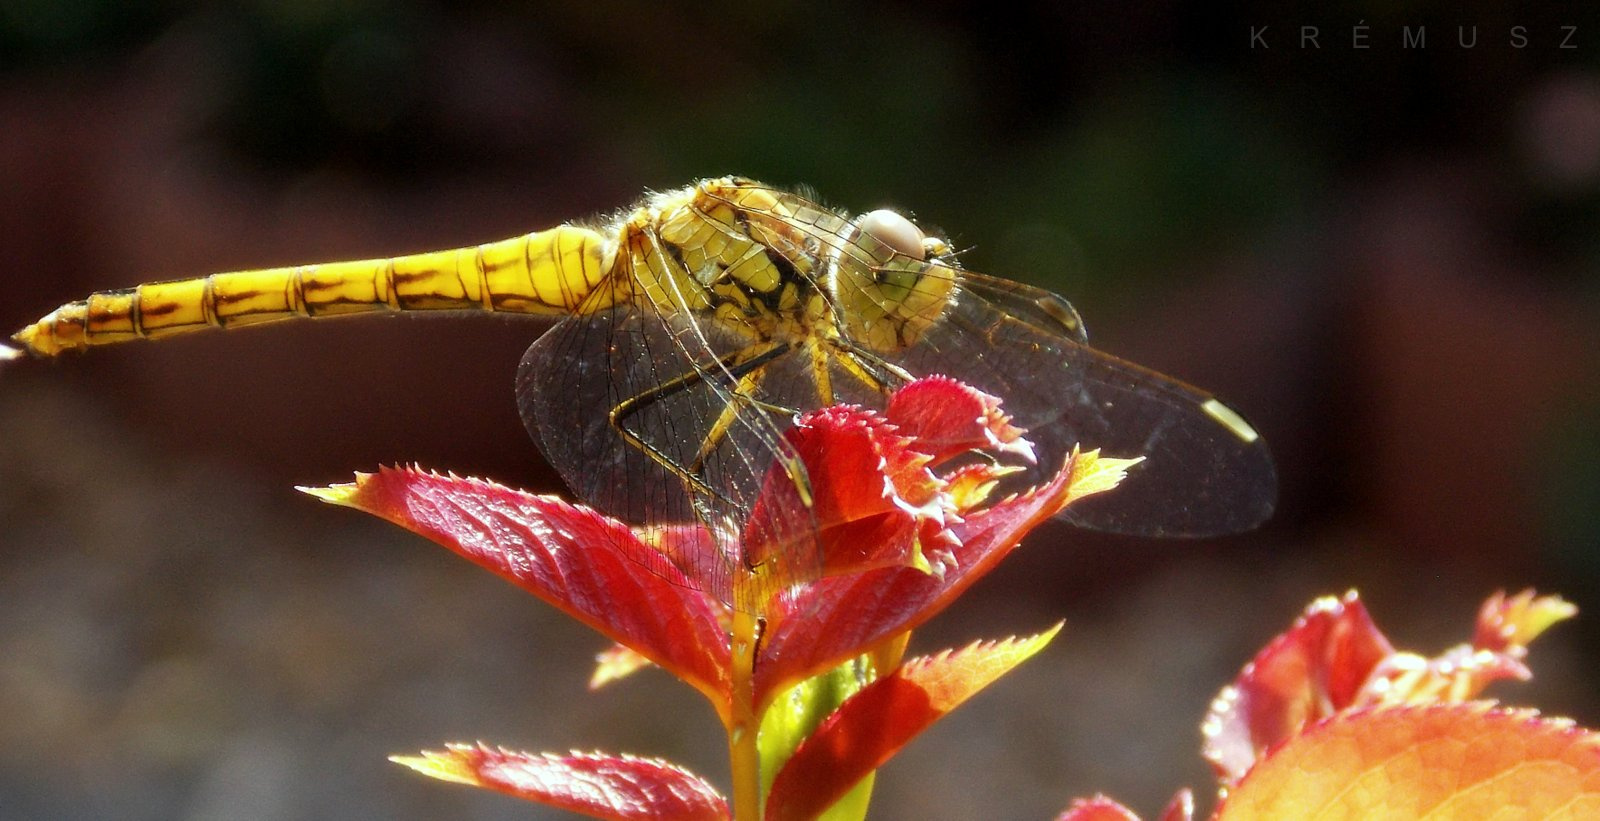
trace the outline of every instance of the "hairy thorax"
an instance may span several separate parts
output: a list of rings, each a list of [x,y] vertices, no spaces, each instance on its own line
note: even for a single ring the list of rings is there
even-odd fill
[[[942,315],[953,292],[954,269],[942,239],[884,236],[871,230],[875,223],[821,208],[803,198],[739,178],[720,178],[654,197],[623,220],[615,234],[620,246],[616,264],[627,266],[632,300],[663,315],[686,310],[750,341],[800,344],[841,341],[878,353],[890,354],[908,346]]]

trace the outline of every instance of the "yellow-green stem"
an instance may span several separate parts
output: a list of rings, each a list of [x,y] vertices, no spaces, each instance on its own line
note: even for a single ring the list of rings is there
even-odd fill
[[[877,644],[869,651],[874,670],[874,677],[882,677],[889,674],[899,667],[908,644],[911,633],[909,630],[892,636]]]
[[[739,609],[734,612],[732,620],[732,662],[730,715],[728,726],[731,772],[733,784],[732,803],[734,821],[758,821],[761,815],[760,796],[761,786],[759,749],[757,743],[761,717],[755,714],[753,671],[758,639],[758,618]]]

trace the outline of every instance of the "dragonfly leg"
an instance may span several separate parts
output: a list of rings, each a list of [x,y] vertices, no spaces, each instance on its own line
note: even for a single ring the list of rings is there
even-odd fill
[[[872,390],[886,395],[899,385],[903,385],[916,379],[911,373],[846,339],[834,339],[829,342],[837,354],[834,359],[844,371]]]
[[[831,406],[836,404],[835,395],[833,391],[831,373],[829,369],[829,357],[827,349],[819,341],[813,340],[808,346],[812,381],[816,388],[817,394],[822,406]]]
[[[792,413],[792,410],[765,403],[746,395],[741,397],[740,389],[752,374],[759,374],[766,364],[789,351],[789,344],[779,344],[751,356],[751,348],[744,348],[719,358],[713,367],[696,368],[622,401],[612,408],[608,416],[610,424],[629,445],[638,449],[689,486],[693,491],[730,503],[725,494],[708,484],[700,475],[706,457],[725,436],[735,417],[734,402],[743,401],[770,411]],[[694,462],[686,466],[626,426],[626,420],[656,403],[708,381],[729,381],[735,381],[735,399],[729,402],[703,443]],[[758,377],[744,390],[752,392],[759,382]],[[786,471],[795,476],[795,467],[786,465]]]
[[[758,388],[765,372],[760,369],[750,369],[739,377],[734,387],[729,401],[725,404],[716,421],[702,442],[694,460],[689,464],[689,470],[696,474],[700,473],[711,453],[721,442],[736,419],[741,408],[748,405],[754,405],[768,411],[774,407],[753,398],[753,393]]]

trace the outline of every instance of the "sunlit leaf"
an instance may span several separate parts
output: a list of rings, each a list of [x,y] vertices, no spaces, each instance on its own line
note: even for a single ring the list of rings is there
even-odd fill
[[[884,414],[889,421],[918,441],[918,447],[938,461],[971,450],[980,450],[996,454],[1010,453],[1032,462],[1035,458],[1032,444],[1024,438],[1026,432],[1011,425],[1009,416],[1002,411],[1000,399],[947,377],[933,376],[917,380],[896,391],[890,400]]]
[[[1374,669],[1354,707],[1424,705],[1438,703],[1464,702],[1477,697],[1490,683],[1504,679],[1527,680],[1533,675],[1523,662],[1506,654],[1474,649],[1464,643],[1430,659],[1410,652],[1395,653],[1384,660]]]
[[[366,511],[434,540],[557,607],[707,693],[716,704],[725,701],[729,651],[724,627],[710,599],[632,562],[617,545],[636,538],[624,524],[550,496],[538,496],[488,482],[405,469],[384,469],[375,474],[359,474],[355,483],[305,491],[329,502]]]
[[[970,645],[960,650],[910,660],[893,673],[878,679],[845,701],[795,752],[775,778],[767,801],[766,818],[770,821],[786,821],[813,818],[886,761],[905,744],[951,710],[1046,645],[1061,629],[1059,624],[1047,632],[1028,638]]]
[[[1217,815],[1220,821],[1298,818],[1416,818],[1577,819],[1600,818],[1600,738],[1565,721],[1542,718],[1530,711],[1495,709],[1492,704],[1480,702],[1399,708],[1378,708],[1348,712],[1313,726],[1264,758],[1234,789]]]
[[[1125,479],[1130,468],[1144,461],[1144,457],[1120,458],[1103,456],[1098,449],[1085,452],[1074,451],[1068,465],[1070,472],[1067,495],[1059,502],[1061,508],[1088,496],[1110,491],[1116,487]]]
[[[1056,513],[1071,499],[1085,495],[1078,486],[1079,480],[1101,491],[1114,487],[1113,478],[1124,473],[1131,460],[1102,458],[1092,452],[1079,454],[1049,483],[1035,490],[969,513],[949,529],[958,542],[951,565],[939,576],[905,568],[890,568],[819,580],[781,602],[771,615],[763,644],[764,663],[756,668],[756,696],[759,704],[798,680],[821,673],[893,635],[912,629],[934,616],[1009,554],[1027,532]]]
[[[865,656],[852,659],[826,673],[806,679],[783,693],[764,711],[758,741],[766,787],[770,788],[772,778],[803,741],[815,732],[816,728],[845,701],[870,683],[873,679],[869,663]]]
[[[1308,722],[1318,720],[1352,704],[1364,682],[1379,662],[1393,654],[1393,648],[1374,624],[1353,590],[1342,599],[1328,597],[1316,600],[1288,631],[1273,639],[1241,672],[1234,682],[1216,698],[1203,725],[1204,754],[1227,783],[1233,781],[1250,768],[1263,751],[1291,737]]]
[[[920,538],[926,536],[942,542],[947,513],[942,481],[929,470],[930,457],[879,415],[861,408],[840,406],[805,414],[785,436],[810,475],[810,514],[816,525],[824,575],[850,574],[883,567],[922,566]],[[793,531],[793,480],[780,464],[769,472],[741,536],[746,559],[755,564],[767,563],[775,552],[793,548],[784,538]]]
[[[1575,608],[1555,597],[1535,597],[1531,590],[1510,598],[1497,592],[1480,608],[1473,644],[1460,644],[1432,657],[1395,650],[1371,620],[1353,591],[1340,600],[1321,598],[1286,632],[1269,644],[1214,701],[1203,728],[1206,739],[1204,752],[1226,785],[1237,779],[1269,749],[1296,735],[1301,728],[1345,710],[1387,706],[1416,706],[1464,702],[1478,697],[1490,683],[1505,679],[1527,680],[1532,674],[1523,662],[1527,643],[1552,625],[1574,614]]]
[[[391,760],[434,778],[491,789],[534,802],[599,818],[620,821],[718,821],[729,818],[726,802],[710,784],[683,769],[659,760],[597,754],[535,754],[471,745],[449,745],[445,751],[425,751],[419,756],[395,756]]]

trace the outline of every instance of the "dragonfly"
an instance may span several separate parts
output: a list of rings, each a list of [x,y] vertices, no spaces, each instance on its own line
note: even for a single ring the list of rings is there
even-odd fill
[[[1078,313],[1067,300],[1044,289],[964,269],[947,239],[926,233],[902,213],[883,208],[854,216],[790,191],[732,175],[648,195],[609,219],[577,221],[484,245],[385,258],[229,272],[103,291],[61,306],[12,336],[16,350],[43,357],[110,344],[287,320],[389,312],[462,311],[542,316],[554,320],[531,344],[519,365],[514,388],[521,418],[544,455],[582,502],[660,538],[655,550],[631,560],[731,601],[739,575],[761,570],[778,585],[814,578],[820,565],[806,469],[783,437],[800,412],[845,403],[879,408],[896,388],[921,375],[944,374],[998,397],[1033,444],[1036,459],[1007,480],[1022,488],[1054,474],[1076,446],[1145,459],[1117,491],[1073,505],[1061,516],[1081,528],[1141,536],[1207,537],[1246,531],[1266,520],[1276,503],[1276,473],[1267,444],[1240,414],[1199,388],[1092,348]],[[737,550],[738,530],[774,471],[788,480],[786,530],[757,562]],[[673,537],[686,524],[714,535],[709,541]]]

